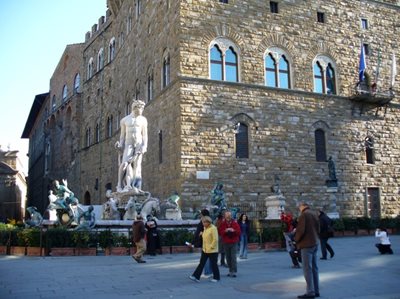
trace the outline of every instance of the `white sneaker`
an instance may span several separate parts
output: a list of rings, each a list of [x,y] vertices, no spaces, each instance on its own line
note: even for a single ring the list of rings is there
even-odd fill
[[[190,274],[189,279],[196,282],[200,282],[197,278],[192,275],[191,276]]]
[[[220,281],[215,279],[210,279],[210,282],[215,283]]]

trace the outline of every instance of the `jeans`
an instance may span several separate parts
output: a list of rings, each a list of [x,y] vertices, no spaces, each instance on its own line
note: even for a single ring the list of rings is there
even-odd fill
[[[304,277],[307,285],[307,290],[306,294],[313,295],[319,292],[319,276],[317,263],[317,259],[318,245],[307,248],[302,248],[301,253]]]
[[[212,270],[210,259],[207,259],[207,260],[204,267],[204,275],[211,275],[213,273]]]
[[[240,239],[240,245],[239,256],[245,258],[247,258],[247,243],[248,245],[247,235],[245,234],[241,234]]]
[[[220,280],[220,274],[219,269],[217,264],[218,256],[218,252],[214,253],[204,253],[202,250],[199,264],[193,273],[193,275],[196,279],[200,279],[201,274],[206,263],[209,259],[213,274],[213,279]]]
[[[231,243],[223,243],[225,254],[227,264],[229,269],[229,273],[237,273],[237,260],[236,256],[237,250],[237,243],[229,244]]]

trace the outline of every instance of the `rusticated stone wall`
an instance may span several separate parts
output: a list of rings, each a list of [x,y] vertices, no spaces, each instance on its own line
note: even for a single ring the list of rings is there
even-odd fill
[[[367,58],[368,72],[372,74],[378,64],[378,52],[380,52],[380,88],[389,88],[391,55],[398,52],[399,7],[396,1],[279,1],[279,14],[272,14],[269,9],[269,2],[264,0],[230,1],[227,5],[216,0],[143,1],[139,16],[133,1],[116,1],[104,23],[87,38],[83,52],[83,70],[92,56],[96,62],[98,50],[105,48],[105,66],[89,79],[83,74],[83,93],[81,98],[80,147],[80,198],[87,198],[93,203],[104,203],[105,184],[111,182],[115,189],[117,173],[117,154],[113,147],[119,136],[118,121],[129,112],[127,106],[135,96],[147,102],[144,113],[149,123],[149,146],[143,162],[144,189],[152,192],[154,196],[165,198],[176,190],[182,196],[181,204],[185,211],[197,209],[209,200],[211,190],[217,181],[224,183],[229,206],[239,206],[253,217],[264,217],[265,199],[272,194],[271,188],[277,175],[280,179],[281,190],[293,212],[296,201],[306,199],[313,201],[315,206],[327,208],[331,205],[331,193],[327,193],[328,166],[326,162],[316,162],[314,130],[321,127],[325,130],[328,156],[332,156],[335,162],[338,181],[337,203],[340,214],[346,216],[365,216],[368,209],[366,187],[379,187],[382,216],[398,214],[400,210],[399,197],[399,104],[396,98],[386,107],[379,109],[373,105],[361,105],[350,100],[358,77],[359,54],[361,42],[369,44],[370,54]],[[217,38],[225,38],[237,46],[239,59],[239,83],[209,80],[209,45]],[[269,47],[280,47],[290,55],[292,89],[284,90],[264,86],[264,54]],[[335,62],[338,95],[330,96],[313,93],[313,62],[317,55],[325,55]],[[249,159],[236,159],[233,127],[239,120],[249,127]],[[375,164],[367,164],[362,144],[366,135],[372,135],[375,142]],[[162,86],[162,57],[169,53],[171,64],[171,82],[166,88]],[[96,123],[100,125],[100,141],[85,145],[85,132],[89,127],[94,141]],[[114,61],[108,61],[108,45],[113,36],[116,40],[116,55]],[[152,100],[147,100],[147,77],[153,72],[154,96]],[[107,119],[113,116],[112,137],[107,136]],[[197,171],[209,171],[209,179],[197,179]],[[325,23],[317,23],[317,11],[325,14]],[[368,19],[368,30],[361,29],[361,19]],[[160,136],[162,136],[162,162],[160,162]]]

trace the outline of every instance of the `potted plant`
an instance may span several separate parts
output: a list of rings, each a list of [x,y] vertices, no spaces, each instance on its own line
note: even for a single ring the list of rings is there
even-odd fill
[[[8,254],[10,239],[10,232],[12,228],[12,226],[8,224],[0,223],[0,255],[4,255]]]
[[[26,244],[23,235],[23,229],[19,227],[14,227],[10,232],[10,254],[13,255],[26,255]]]
[[[22,229],[21,236],[24,240],[26,246],[27,246],[26,250],[26,254],[30,256],[40,256],[44,255],[42,244],[42,232],[40,228],[27,228],[23,230]]]
[[[71,231],[70,231],[63,227],[57,227],[55,228],[51,228],[47,230],[46,234],[45,243],[47,248],[50,255],[55,256],[70,256],[75,254],[74,245],[71,236]]]
[[[281,227],[264,227],[262,233],[262,240],[264,243],[264,248],[267,250],[274,250],[281,249],[284,247],[283,242],[283,231]]]
[[[112,255],[128,255],[129,249],[129,241],[128,236],[127,236],[123,233],[114,233],[112,234],[113,240],[113,246],[109,248],[109,254]]]
[[[343,220],[340,218],[336,219],[332,219],[332,226],[334,230],[334,236],[343,236],[345,228]]]
[[[96,255],[96,244],[92,235],[89,231],[72,231],[71,234],[71,238],[74,244],[75,248],[75,255],[88,255],[92,256]]]

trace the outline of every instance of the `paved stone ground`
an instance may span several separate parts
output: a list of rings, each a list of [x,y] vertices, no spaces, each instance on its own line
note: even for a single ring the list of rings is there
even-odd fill
[[[221,282],[213,283],[203,278],[199,284],[187,279],[198,263],[199,253],[164,255],[146,258],[147,264],[138,264],[130,256],[58,257],[26,257],[0,256],[0,299],[71,298],[95,298],[99,299],[114,298],[238,298],[248,299],[259,298],[284,299],[294,298],[305,292],[305,284],[301,269],[292,269],[288,253],[283,251],[271,252],[258,251],[250,254],[248,260],[238,260],[238,278],[227,277],[227,268],[221,268]],[[400,299],[400,236],[391,236],[393,255],[380,255],[374,246],[375,240],[374,236],[336,238],[329,240],[336,253],[334,258],[319,262],[321,298],[342,299],[346,298],[359,299]]]

